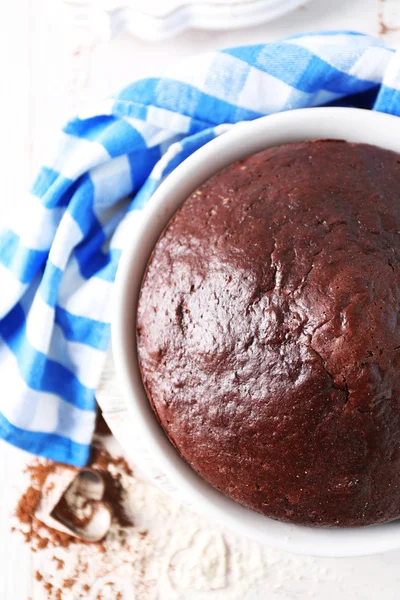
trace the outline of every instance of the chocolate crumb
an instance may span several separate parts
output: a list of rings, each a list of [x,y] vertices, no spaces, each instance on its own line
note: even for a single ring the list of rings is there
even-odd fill
[[[36,519],[35,512],[41,499],[44,487],[49,476],[55,473],[57,469],[68,469],[77,470],[72,467],[49,461],[35,460],[27,467],[26,471],[30,477],[30,484],[19,500],[15,511],[15,515],[20,524],[29,526],[28,531],[20,530],[26,541],[32,548],[42,550],[49,546],[67,548],[71,545],[80,544],[80,540],[64,532],[53,530]],[[113,521],[122,527],[131,527],[133,524],[132,520],[126,513],[123,503],[125,495],[120,473],[112,474],[109,469],[113,467],[120,470],[128,476],[132,476],[133,472],[126,460],[122,457],[113,458],[104,448],[94,444],[88,467],[100,470],[105,482],[105,488],[104,501],[111,507],[113,514]],[[99,542],[99,548],[101,552],[105,552],[104,546]]]
[[[397,27],[390,27],[385,23],[383,19],[383,16],[380,12],[379,17],[379,32],[378,30],[379,35],[385,35],[390,32],[396,32],[400,29]]]
[[[30,486],[23,495],[20,500],[17,506],[16,511],[16,515],[19,521],[23,524],[31,524],[31,515],[35,510],[41,498],[41,490]]]
[[[40,549],[44,549],[48,546],[49,542],[49,539],[44,538],[40,538],[39,540],[38,538],[37,548]]]
[[[113,516],[111,537],[96,543],[87,543],[66,533],[53,529],[40,521],[35,516],[41,500],[54,489],[58,475],[65,476],[65,470],[79,471],[70,466],[35,458],[26,469],[29,481],[15,508],[15,514],[17,525],[13,524],[13,530],[21,534],[33,553],[59,548],[62,558],[52,552],[47,560],[53,563],[53,570],[48,573],[43,570],[35,572],[35,579],[42,585],[48,600],[62,600],[72,597],[76,600],[87,600],[88,594],[97,579],[107,576],[109,572],[109,559],[110,545],[129,557],[122,560],[136,562],[135,551],[131,550],[127,540],[131,534],[138,540],[142,540],[147,532],[134,530],[132,519],[125,509],[127,494],[125,486],[133,475],[132,469],[123,457],[113,457],[102,445],[98,437],[93,445],[88,467],[101,473],[105,483],[105,492],[103,501],[110,506]],[[116,600],[122,600],[122,596],[112,588]],[[79,509],[85,509],[85,503],[79,502]],[[57,504],[58,509],[64,505],[62,501]],[[106,586],[114,586],[110,581]],[[75,517],[84,518],[78,513]],[[100,599],[104,596],[100,591]],[[81,510],[86,515],[87,511]]]
[[[89,512],[84,516],[79,516],[74,509],[74,508],[69,505],[65,496],[63,496],[57,505],[56,509],[54,509],[53,516],[60,522],[65,524],[69,527],[75,530],[80,529],[84,529],[92,519],[92,510],[90,510],[90,502],[87,501],[83,503],[83,508],[89,507]]]
[[[71,589],[74,585],[76,583],[73,579],[69,578],[63,581],[63,585],[64,589]]]
[[[98,547],[99,548],[99,552],[103,553],[104,555],[106,552],[106,548],[104,544],[105,543],[101,543]]]
[[[65,564],[64,560],[61,559],[55,556],[53,556],[53,561],[57,563],[56,569],[58,570],[62,570],[64,568]]]
[[[378,27],[379,25],[378,34],[381,35],[385,35],[388,33],[392,32],[396,32],[400,29],[397,27],[390,27],[385,23],[384,18],[383,9],[379,11],[378,16]],[[384,2],[384,0],[380,0],[380,2],[383,8]]]

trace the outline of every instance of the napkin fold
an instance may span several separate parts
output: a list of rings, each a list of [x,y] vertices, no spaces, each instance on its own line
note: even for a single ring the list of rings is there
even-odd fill
[[[165,176],[194,151],[238,122],[282,111],[321,105],[355,106],[396,114],[400,114],[400,55],[379,40],[356,32],[316,32],[297,36],[276,43],[252,45],[207,53],[182,60],[168,69],[161,78],[149,78],[134,82],[117,95],[69,121],[58,136],[58,148],[39,172],[30,193],[21,203],[0,236],[0,379],[2,386],[0,401],[0,437],[25,450],[61,462],[83,467],[88,459],[96,412],[95,393],[109,344],[112,290],[120,255],[138,214]]]

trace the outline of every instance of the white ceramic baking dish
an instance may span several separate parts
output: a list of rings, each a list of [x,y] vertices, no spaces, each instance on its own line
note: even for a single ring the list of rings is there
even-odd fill
[[[380,113],[348,108],[313,108],[287,112],[236,125],[231,130],[210,142],[187,159],[163,182],[142,212],[129,246],[125,249],[117,275],[115,316],[112,326],[112,339],[115,365],[123,395],[126,412],[125,431],[129,432],[121,442],[133,459],[140,462],[145,454],[147,463],[156,466],[156,482],[194,509],[224,525],[266,545],[304,554],[335,557],[365,555],[400,548],[400,521],[371,527],[344,529],[331,529],[297,526],[272,520],[243,507],[215,490],[197,475],[179,455],[164,434],[153,413],[143,388],[137,361],[135,335],[135,313],[143,273],[152,250],[163,228],[179,206],[193,190],[218,170],[239,159],[269,147],[285,143],[324,138],[345,139],[352,142],[369,143],[400,152],[400,118]],[[143,450],[138,454],[138,439]],[[118,438],[118,427],[113,430]]]

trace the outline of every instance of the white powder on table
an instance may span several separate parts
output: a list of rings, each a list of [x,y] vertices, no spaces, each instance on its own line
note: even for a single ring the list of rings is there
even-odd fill
[[[36,582],[35,599],[66,600],[264,600],[268,591],[268,598],[304,598],[305,591],[310,599],[321,582],[334,581],[339,586],[340,580],[328,570],[322,572],[315,559],[293,556],[286,553],[267,549],[258,544],[219,527],[183,507],[148,482],[133,475],[128,475],[119,464],[110,464],[107,472],[120,480],[126,492],[124,503],[127,512],[134,522],[134,526],[122,527],[114,523],[102,545],[73,544],[66,548],[48,547],[34,554],[35,568],[41,580]]]

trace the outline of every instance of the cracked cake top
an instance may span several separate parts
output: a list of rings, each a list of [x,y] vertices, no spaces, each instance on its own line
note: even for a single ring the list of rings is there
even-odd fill
[[[400,329],[398,325],[400,293],[400,155],[373,146],[326,140],[291,144],[267,150],[233,164],[213,176],[187,199],[163,232],[150,259],[142,285],[137,317],[138,354],[145,389],[162,427],[183,458],[209,483],[236,501],[273,518],[310,525],[339,526],[367,525],[400,517]]]

